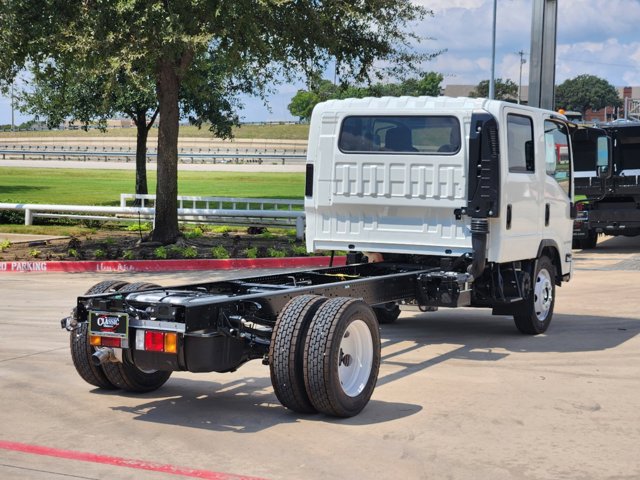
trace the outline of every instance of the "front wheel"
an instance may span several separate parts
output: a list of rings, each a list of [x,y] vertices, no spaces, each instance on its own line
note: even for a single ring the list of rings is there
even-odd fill
[[[598,233],[594,230],[589,230],[587,238],[583,239],[582,242],[582,248],[585,249],[595,249],[597,245],[598,235]]]
[[[337,417],[351,417],[360,412],[368,402],[376,385],[381,358],[379,328],[373,310],[362,300],[346,298],[334,298],[325,302],[318,310],[314,316],[306,338],[304,357],[304,377],[306,390],[310,401],[317,411]]]
[[[535,335],[543,333],[547,330],[552,318],[555,301],[555,285],[556,269],[554,264],[550,258],[546,256],[541,256],[535,264],[535,273],[526,290],[525,295],[521,309],[514,316],[515,324],[519,331],[525,334]]]

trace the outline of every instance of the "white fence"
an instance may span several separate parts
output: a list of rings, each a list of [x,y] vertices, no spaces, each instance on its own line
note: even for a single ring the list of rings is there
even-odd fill
[[[199,223],[208,223],[238,226],[253,226],[295,228],[297,238],[302,239],[304,235],[304,221],[303,200],[297,200],[210,197],[178,196],[178,218],[180,222]],[[25,212],[25,225],[32,225],[34,217],[79,219],[86,220],[134,222],[141,221],[154,221],[155,207],[147,205],[155,202],[155,195],[120,194],[120,206],[93,206],[71,205],[29,204],[0,203],[0,210],[16,210]],[[127,200],[138,201],[138,205],[127,206]]]

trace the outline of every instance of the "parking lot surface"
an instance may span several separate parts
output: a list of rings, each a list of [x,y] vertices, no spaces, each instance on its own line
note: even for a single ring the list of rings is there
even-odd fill
[[[175,373],[159,391],[137,395],[95,389],[77,376],[69,355],[69,334],[59,328],[59,320],[68,314],[77,296],[99,280],[114,278],[174,285],[204,279],[241,276],[244,272],[207,272],[152,274],[106,274],[15,273],[0,275],[0,479],[165,479],[174,478],[363,479],[640,479],[640,239],[603,239],[594,251],[575,251],[574,279],[558,290],[554,319],[546,335],[532,337],[518,334],[511,319],[472,309],[445,309],[428,313],[404,312],[396,324],[381,326],[383,359],[377,388],[364,412],[349,420],[290,413],[277,402],[270,383],[268,367],[254,360],[233,373]]]

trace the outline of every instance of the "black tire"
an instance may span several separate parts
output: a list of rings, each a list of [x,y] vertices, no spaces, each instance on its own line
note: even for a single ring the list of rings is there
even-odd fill
[[[401,312],[400,308],[397,303],[393,302],[389,302],[381,305],[376,305],[372,307],[377,319],[379,324],[391,324],[395,322],[398,318]]]
[[[151,289],[160,288],[160,286],[156,284],[147,282],[135,282],[126,285],[118,289],[118,292],[124,292],[124,293],[136,291],[147,290]]]
[[[555,287],[556,267],[550,258],[546,256],[542,256],[536,262],[534,275],[527,290],[525,298],[522,306],[514,316],[515,325],[521,333],[532,335],[544,333],[548,328],[552,318],[555,301]]]
[[[582,249],[595,249],[597,245],[598,235],[598,233],[594,230],[589,230],[587,238],[581,240],[581,243]]]
[[[152,371],[143,371],[139,369],[129,361],[125,354],[122,362],[107,362],[102,366],[107,377],[117,387],[130,392],[141,393],[153,391],[161,387],[170,377],[172,372],[156,370]]]
[[[312,405],[306,392],[304,377],[304,354],[305,342],[310,323],[318,309],[328,299],[315,295],[301,295],[294,298],[287,303],[278,316],[273,332],[269,352],[269,360],[271,380],[276,396],[283,406],[297,413],[315,413],[316,409]]]
[[[127,285],[128,285],[128,282],[116,280],[107,280],[98,283],[93,286],[86,291],[85,295],[99,294],[113,292],[117,291]]]
[[[310,326],[305,345],[304,364],[304,375],[306,391],[312,404],[319,412],[338,417],[350,417],[359,413],[368,403],[376,384],[380,363],[380,338],[379,329],[373,309],[360,299],[334,298],[324,303],[317,311]]]
[[[171,371],[154,371],[146,372],[139,369],[125,356],[122,362],[108,362],[102,365],[105,374],[109,381],[118,387],[126,391],[141,393],[155,390],[159,388],[168,380],[171,375]],[[145,282],[134,282],[123,286],[117,291],[124,293],[159,288],[157,284]]]
[[[81,323],[77,328],[70,333],[70,347],[73,364],[76,370],[83,380],[90,384],[103,389],[113,389],[117,388],[106,376],[101,366],[95,366],[92,360],[92,356],[96,349],[89,344],[88,327],[86,323]],[[125,281],[108,280],[95,284],[84,294],[89,295],[116,291],[120,288],[127,285]]]

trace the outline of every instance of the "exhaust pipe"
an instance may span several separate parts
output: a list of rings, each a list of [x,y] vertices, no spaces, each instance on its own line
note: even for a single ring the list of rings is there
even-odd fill
[[[485,268],[486,264],[486,258],[487,238],[489,230],[488,218],[471,218],[471,224],[473,259],[472,264],[468,267],[467,271],[471,278],[468,280],[472,281],[481,275]]]
[[[105,363],[110,362],[117,362],[118,360],[112,348],[102,347],[104,348],[98,348],[95,353],[93,353],[92,357],[92,361],[95,366],[100,366]]]

